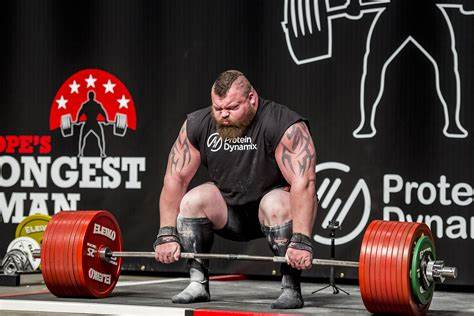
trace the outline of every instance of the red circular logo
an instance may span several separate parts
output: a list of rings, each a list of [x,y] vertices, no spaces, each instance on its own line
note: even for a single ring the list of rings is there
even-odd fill
[[[136,130],[136,116],[135,105],[132,97],[126,86],[115,76],[105,71],[98,69],[86,69],[75,73],[64,82],[56,94],[51,106],[50,119],[50,130],[61,128],[63,136],[68,136],[68,131],[71,125],[78,124],[83,124],[89,122],[99,122],[104,125],[113,125],[115,135],[124,136],[128,129]]]

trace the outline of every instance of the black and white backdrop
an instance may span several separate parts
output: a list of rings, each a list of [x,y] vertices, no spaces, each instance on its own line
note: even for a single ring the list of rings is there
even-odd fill
[[[435,235],[438,254],[460,270],[458,279],[450,283],[474,285],[474,273],[470,267],[474,234],[473,194],[474,76],[474,9],[470,0],[396,0],[364,4],[359,15],[345,14],[345,0],[213,1],[8,1],[1,12],[0,147],[0,253],[4,253],[19,221],[26,216],[38,212],[52,215],[62,209],[108,209],[118,218],[124,237],[124,248],[150,251],[159,225],[158,201],[169,151],[187,113],[210,104],[209,92],[214,78],[225,69],[238,69],[245,73],[261,96],[289,106],[309,118],[318,155],[317,189],[321,203],[314,228],[315,256],[323,258],[329,257],[326,222],[333,217],[343,223],[337,241],[337,258],[357,260],[363,232],[371,219],[383,219],[427,222]],[[80,129],[75,128],[72,136],[61,125],[64,115],[75,118],[91,89],[106,109],[109,119],[127,117],[127,130],[104,126],[103,158],[93,128],[84,142],[84,156],[79,158]],[[244,273],[270,275],[274,267],[269,264],[214,262],[211,270],[216,273]],[[271,253],[264,239],[246,243],[231,242],[216,238],[213,252]],[[164,271],[183,271],[183,263],[163,267],[150,261],[126,261],[125,268]],[[313,268],[306,276],[327,276],[327,269]],[[205,182],[206,170],[200,170],[191,186]],[[342,271],[347,279],[357,278],[356,271]]]

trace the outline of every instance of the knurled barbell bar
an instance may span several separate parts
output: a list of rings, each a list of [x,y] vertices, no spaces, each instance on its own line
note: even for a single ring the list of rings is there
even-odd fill
[[[374,313],[385,313],[390,312],[417,315],[425,314],[431,302],[435,282],[443,282],[445,278],[457,278],[457,269],[453,267],[446,267],[443,262],[436,259],[433,238],[428,227],[422,223],[394,222],[375,220],[368,227],[364,235],[358,262],[352,261],[321,259],[313,259],[312,264],[323,266],[353,267],[359,269],[359,280],[362,299],[368,310]],[[112,292],[119,278],[122,258],[126,257],[155,258],[155,252],[134,252],[122,251],[122,241],[120,229],[116,220],[112,214],[106,211],[64,211],[55,215],[49,223],[44,234],[41,251],[34,252],[34,257],[41,257],[42,273],[46,285],[53,294],[59,297],[106,297]],[[215,259],[286,262],[285,257],[272,257],[235,254],[217,254],[181,253],[181,259]]]

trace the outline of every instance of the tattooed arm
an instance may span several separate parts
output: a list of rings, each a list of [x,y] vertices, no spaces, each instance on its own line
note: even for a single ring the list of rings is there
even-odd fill
[[[169,226],[176,227],[176,221],[179,210],[179,206],[182,198],[186,192],[189,183],[195,174],[200,164],[200,153],[189,141],[187,135],[185,122],[182,127],[176,140],[170,152],[168,160],[166,173],[164,178],[164,182],[160,197],[160,227]]]
[[[316,213],[315,208],[315,169],[316,157],[314,145],[311,136],[305,123],[303,122],[298,122],[289,127],[283,136],[275,151],[275,157],[282,174],[291,186],[290,193],[290,201],[293,223],[293,232],[297,233],[301,233],[307,236],[311,236],[314,221]]]

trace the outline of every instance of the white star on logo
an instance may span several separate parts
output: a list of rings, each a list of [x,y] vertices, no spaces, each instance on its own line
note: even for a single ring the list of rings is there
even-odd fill
[[[76,93],[78,94],[79,92],[78,87],[79,89],[80,85],[76,83],[75,79],[72,84],[69,85],[70,89],[71,87],[70,93],[73,94],[71,93]]]
[[[128,109],[128,103],[130,100],[125,98],[125,97],[123,94],[121,99],[117,99],[117,100],[119,103],[119,109],[121,109],[123,107]]]
[[[114,93],[114,88],[116,85],[117,84],[112,84],[112,83],[109,78],[106,84],[103,84],[103,85],[105,89],[105,94],[109,92]]]
[[[87,83],[87,88],[90,87],[96,88],[95,87],[95,82],[97,79],[92,77],[91,73],[88,78],[85,79],[85,80]]]
[[[64,98],[61,94],[61,98],[56,100],[56,101],[58,104],[58,109],[62,108],[66,109],[66,103],[69,101],[65,99]]]

